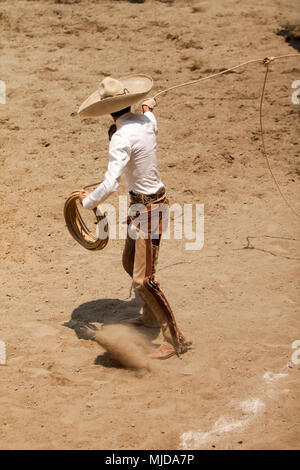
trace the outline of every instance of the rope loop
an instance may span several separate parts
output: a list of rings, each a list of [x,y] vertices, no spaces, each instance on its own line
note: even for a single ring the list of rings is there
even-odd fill
[[[256,59],[245,62],[238,65],[214,74],[192,81],[173,86],[157,93],[154,97],[155,98],[162,94],[175,89],[186,86],[195,84],[200,82],[206,80],[219,76],[236,69],[253,63],[261,63],[266,66],[266,70],[261,94],[260,103],[259,116],[260,114],[260,125],[262,145],[263,149],[263,153],[266,159],[267,165],[271,175],[282,198],[288,206],[296,216],[300,217],[300,215],[287,199],[284,194],[272,170],[266,148],[265,143],[264,136],[264,132],[262,118],[262,110],[266,84],[269,71],[269,64],[274,61],[279,59],[296,56],[300,58],[299,52],[294,54],[289,54],[277,56],[266,57],[262,59]]]

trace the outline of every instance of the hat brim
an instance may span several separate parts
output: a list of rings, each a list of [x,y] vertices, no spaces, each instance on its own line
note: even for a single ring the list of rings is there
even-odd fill
[[[80,106],[78,112],[79,115],[85,117],[94,117],[112,113],[128,107],[136,103],[145,98],[153,86],[153,81],[151,77],[141,74],[137,75],[133,75],[122,77],[119,79],[130,92],[127,94],[101,99],[100,95],[98,90],[91,94]]]

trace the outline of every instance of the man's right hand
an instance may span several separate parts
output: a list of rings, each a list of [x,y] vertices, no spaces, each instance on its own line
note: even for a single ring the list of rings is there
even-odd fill
[[[156,106],[156,102],[155,98],[149,98],[145,100],[144,100],[142,104],[143,113],[147,112],[148,111],[152,111],[155,106]]]

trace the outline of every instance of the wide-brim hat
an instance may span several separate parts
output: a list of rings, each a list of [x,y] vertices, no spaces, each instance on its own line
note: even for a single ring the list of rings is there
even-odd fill
[[[99,116],[116,112],[128,107],[136,103],[145,98],[153,86],[153,81],[151,77],[141,74],[136,75],[129,75],[116,79],[111,77],[107,77],[101,82],[98,90],[93,93],[83,102],[79,108],[78,113],[80,116],[89,117]]]

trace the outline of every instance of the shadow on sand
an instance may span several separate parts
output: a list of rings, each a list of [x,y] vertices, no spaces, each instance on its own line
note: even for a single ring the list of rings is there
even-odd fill
[[[74,309],[71,315],[71,319],[62,325],[74,330],[79,339],[91,340],[92,338],[86,334],[85,329],[81,327],[84,325],[93,330],[97,330],[98,326],[94,324],[99,323],[99,327],[104,325],[119,324],[124,320],[137,317],[141,308],[141,302],[137,296],[131,300],[109,299],[102,299],[85,302]],[[104,352],[95,359],[94,364],[106,367],[121,368],[122,366],[113,360],[108,352]],[[150,344],[159,335],[160,329],[154,328],[138,327],[137,330],[144,338],[146,343]]]

